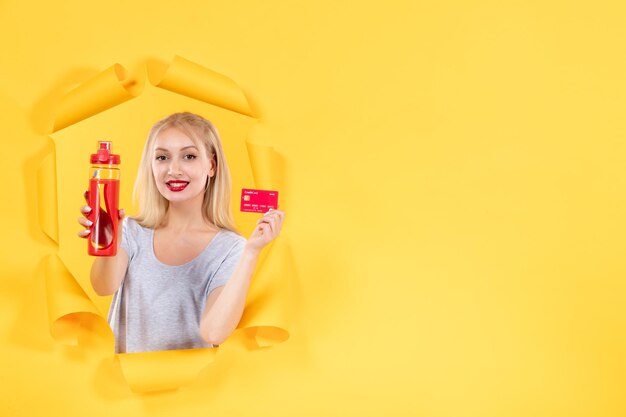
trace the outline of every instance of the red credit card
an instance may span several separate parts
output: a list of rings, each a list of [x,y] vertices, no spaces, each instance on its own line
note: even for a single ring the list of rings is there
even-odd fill
[[[271,209],[278,209],[278,191],[247,189],[242,189],[240,211],[245,212],[265,213]]]

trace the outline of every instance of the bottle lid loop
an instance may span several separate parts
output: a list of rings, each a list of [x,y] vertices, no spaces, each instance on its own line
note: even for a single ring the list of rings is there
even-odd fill
[[[120,164],[121,160],[119,155],[111,153],[112,145],[112,141],[99,141],[99,148],[96,154],[92,154],[90,160],[91,164],[99,164],[116,165]]]

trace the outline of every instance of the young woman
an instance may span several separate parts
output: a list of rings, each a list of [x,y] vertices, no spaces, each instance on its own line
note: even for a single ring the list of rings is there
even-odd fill
[[[230,208],[230,175],[217,131],[209,121],[191,113],[176,113],[156,123],[152,128],[146,142],[133,195],[139,201],[139,215],[122,220],[120,246],[116,256],[95,258],[91,271],[91,282],[98,295],[114,295],[109,314],[109,322],[114,332],[117,353],[210,347],[222,343],[235,329],[242,315],[249,284],[261,250],[280,234],[284,216],[282,211],[272,210],[260,218],[255,229],[247,240],[236,233]],[[78,234],[83,238],[89,237],[91,223],[86,217],[92,208],[83,205],[79,222],[85,229]]]

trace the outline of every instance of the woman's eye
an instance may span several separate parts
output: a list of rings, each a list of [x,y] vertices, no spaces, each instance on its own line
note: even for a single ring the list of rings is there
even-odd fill
[[[166,156],[162,155],[157,155],[155,158],[155,160],[159,161],[163,161],[166,160]]]
[[[184,156],[184,159],[192,160],[196,158],[196,155],[190,154],[188,154]]]

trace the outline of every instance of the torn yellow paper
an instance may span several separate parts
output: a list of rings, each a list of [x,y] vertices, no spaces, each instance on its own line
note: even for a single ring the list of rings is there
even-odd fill
[[[140,91],[139,83],[135,80],[127,77],[125,69],[120,64],[116,64],[80,85],[66,95],[61,102],[54,124],[54,131],[59,130],[124,102],[138,95]]]
[[[277,156],[272,146],[258,144],[248,141],[246,143],[252,171],[256,187],[259,189],[270,190],[278,190],[278,179],[281,174],[278,169],[279,165]]]
[[[39,222],[43,232],[53,240],[58,243],[58,220],[57,197],[57,191],[55,157],[54,153],[50,153],[43,158],[37,173],[37,182],[38,212]]]
[[[218,348],[200,349],[176,350],[121,354],[117,355],[124,375],[132,390],[137,393],[173,390],[191,384],[201,370],[214,360]]]
[[[45,269],[47,298],[48,302],[48,315],[52,337],[63,344],[76,346],[81,338],[81,332],[94,327],[90,321],[95,320],[103,320],[100,314],[82,289],[57,255],[49,255]]]
[[[223,75],[178,56],[175,56],[171,64],[166,65],[158,61],[151,61],[148,65],[148,76],[151,83],[156,86],[170,91],[249,116],[253,116],[247,100],[242,90],[233,80]]]
[[[295,276],[290,252],[284,236],[280,236],[266,250],[259,262],[259,266],[249,290],[244,313],[238,327],[260,347],[266,347],[286,340],[289,336],[287,331],[293,311],[293,290],[290,279],[283,278]],[[256,188],[270,190],[280,190],[279,183],[283,173],[276,153],[273,146],[256,143],[253,138],[249,137],[246,143],[251,168]]]
[[[285,277],[293,278],[295,275],[291,255],[285,236],[279,236],[271,245],[266,255],[259,266],[249,290],[244,313],[238,327],[240,329],[253,329],[244,333],[254,339],[258,346],[263,347],[268,346],[285,341],[289,336],[290,320],[294,313],[293,292],[291,279],[285,279]]]
[[[86,168],[72,163],[81,154],[89,155],[91,144],[85,142],[85,138],[102,135],[125,139],[116,141],[117,148],[139,153],[145,137],[126,134],[147,129],[146,120],[153,120],[153,113],[165,115],[173,111],[168,100],[157,101],[156,110],[154,99],[145,101],[143,96],[152,97],[169,93],[177,111],[198,109],[199,113],[217,115],[229,123],[240,126],[240,115],[252,114],[242,90],[229,78],[177,56],[170,65],[166,65],[153,62],[148,65],[147,75],[158,88],[148,85],[141,95],[122,85],[123,69],[117,64],[68,94],[55,125],[68,127],[52,135],[56,145],[57,163],[58,196],[49,196],[62,219],[76,217],[74,204],[82,192],[80,177]],[[288,324],[292,314],[291,280],[294,274],[288,246],[284,240],[278,239],[263,255],[251,284],[244,315],[237,330],[259,347],[269,346],[283,341],[289,337]],[[51,309],[51,330],[57,340],[70,344],[80,344],[79,331],[98,327],[88,323],[89,317],[98,317],[100,323],[104,323],[89,295],[96,297],[86,276],[73,277],[61,260],[78,271],[85,271],[77,264],[84,264],[88,259],[74,260],[70,258],[84,249],[78,239],[71,240],[72,232],[66,239],[60,238],[60,251],[67,259],[56,257],[49,270],[48,298]],[[213,360],[216,349],[193,349],[189,350],[135,353],[118,355],[123,374],[134,392],[145,392],[171,390],[190,383],[206,365]],[[250,167],[257,186],[275,186],[281,174],[272,146],[251,145],[246,141],[249,156],[232,155],[246,167],[246,175],[238,175],[248,178]],[[127,118],[117,105],[134,97],[128,104],[136,117]],[[226,119],[213,105],[232,111]],[[63,236],[68,223],[61,222],[59,235]],[[243,142],[238,149],[232,142],[227,145],[243,154]],[[125,165],[124,172],[136,172],[136,168]],[[111,329],[98,329],[110,335]],[[51,162],[46,160],[47,173]],[[48,208],[47,216],[54,211]],[[112,130],[112,126],[124,133]],[[138,143],[132,142],[136,136]]]

